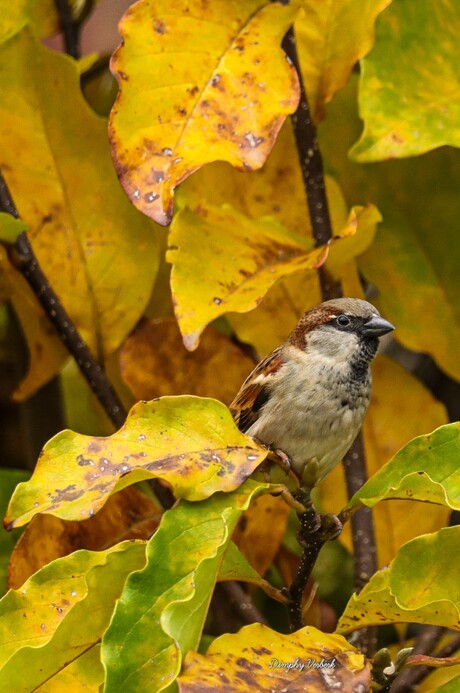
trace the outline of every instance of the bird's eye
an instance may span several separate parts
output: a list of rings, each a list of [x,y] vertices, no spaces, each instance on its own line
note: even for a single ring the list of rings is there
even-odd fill
[[[351,323],[351,321],[349,317],[345,315],[341,315],[337,317],[337,324],[341,327],[346,327],[350,325]]]

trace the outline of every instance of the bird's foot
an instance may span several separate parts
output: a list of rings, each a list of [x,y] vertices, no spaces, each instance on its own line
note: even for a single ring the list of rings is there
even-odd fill
[[[330,541],[337,539],[340,535],[343,529],[343,525],[341,521],[337,515],[333,514],[326,514],[321,516],[321,535],[323,539]]]
[[[296,488],[300,487],[300,482],[299,478],[293,469],[291,461],[289,457],[283,450],[279,449],[274,449],[270,448],[268,457],[269,461],[275,464],[280,467],[283,472],[294,482]]]

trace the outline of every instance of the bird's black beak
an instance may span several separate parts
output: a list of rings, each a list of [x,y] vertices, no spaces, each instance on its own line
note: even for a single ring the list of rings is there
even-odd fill
[[[374,316],[364,323],[362,328],[362,332],[365,336],[374,337],[380,337],[394,330],[395,328],[390,322],[384,319],[379,316]]]

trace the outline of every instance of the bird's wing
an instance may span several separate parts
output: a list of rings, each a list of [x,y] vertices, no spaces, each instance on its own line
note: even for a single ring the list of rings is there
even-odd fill
[[[270,390],[270,381],[284,363],[281,353],[281,346],[270,354],[258,364],[245,381],[230,406],[231,411],[238,428],[245,433],[258,418],[260,409],[266,402],[269,396]]]

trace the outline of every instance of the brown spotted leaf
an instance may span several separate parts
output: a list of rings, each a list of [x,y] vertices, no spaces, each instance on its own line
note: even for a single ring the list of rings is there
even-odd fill
[[[130,7],[118,26],[124,42],[113,55],[112,69],[118,80],[120,91],[110,119],[110,135],[115,162],[121,182],[132,202],[142,211],[164,225],[171,220],[174,188],[194,171],[208,162],[224,160],[241,169],[257,169],[262,166],[287,115],[295,111],[299,96],[298,80],[294,68],[287,62],[280,45],[282,38],[294,20],[298,4],[271,3],[266,0],[214,0],[211,4],[197,0],[142,0]]]
[[[212,693],[222,691],[236,693],[250,691],[277,691],[288,690],[293,693],[325,693],[335,689],[345,693],[370,690],[370,669],[363,656],[342,637],[323,633],[315,628],[307,627],[289,635],[280,634],[261,624],[256,623],[245,627],[235,634],[226,634],[214,640],[205,656],[191,651],[186,657],[181,675],[178,680],[180,693]]]
[[[35,516],[20,538],[11,555],[8,570],[8,584],[10,588],[17,589],[34,573],[57,558],[65,556],[79,549],[102,551],[122,541],[130,539],[148,539],[157,527],[161,518],[161,509],[148,497],[133,487],[128,487],[108,498],[107,503],[96,515],[82,522],[68,521],[46,514]]]
[[[31,480],[18,485],[12,497],[4,523],[9,528],[23,525],[39,513],[49,513],[66,520],[82,520],[90,517],[102,507],[111,493],[144,479],[155,477],[169,483],[175,495],[192,501],[201,500],[218,491],[230,491],[236,489],[266,457],[267,451],[237,429],[228,408],[216,400],[189,396],[166,397],[148,402],[139,402],[130,410],[126,423],[110,437],[91,437],[65,430],[58,434],[44,446]]]

